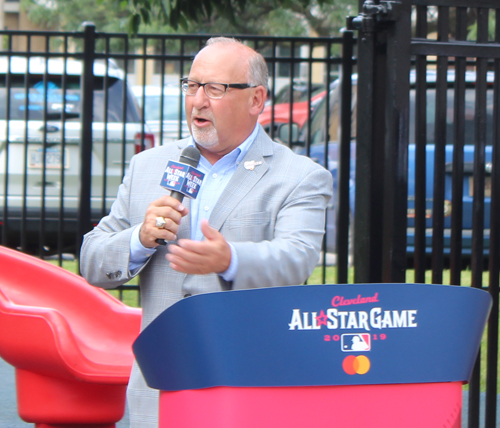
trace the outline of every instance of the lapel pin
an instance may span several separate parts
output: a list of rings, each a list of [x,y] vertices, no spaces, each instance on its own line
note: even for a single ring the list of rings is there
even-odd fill
[[[252,160],[250,161],[246,161],[244,164],[244,168],[248,170],[254,170],[256,166],[261,165],[262,163],[262,161],[258,161]]]

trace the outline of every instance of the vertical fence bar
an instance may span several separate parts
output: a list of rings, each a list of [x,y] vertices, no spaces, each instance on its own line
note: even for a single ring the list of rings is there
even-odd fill
[[[465,133],[465,105],[466,83],[465,79],[466,67],[466,57],[455,57],[455,64],[454,118],[453,123],[454,133],[452,171],[452,201],[450,255],[450,282],[454,285],[461,285],[462,246],[463,204],[464,178],[464,155]],[[467,9],[462,7],[457,9],[456,14],[456,40],[466,41],[467,36]]]
[[[142,106],[142,112],[141,116],[143,122],[141,127],[140,142],[140,151],[144,150],[145,146],[144,138],[145,132],[145,125],[146,99],[147,72],[147,50],[148,38],[144,36],[143,40],[142,49],[143,56],[142,57],[142,97],[143,101]],[[164,111],[160,110],[160,123],[162,123],[163,112]],[[163,85],[162,87],[160,95],[163,99]],[[124,128],[126,125],[126,118],[124,115]],[[126,91],[124,87],[124,97],[126,97]]]
[[[161,54],[160,65],[161,69],[160,78],[160,85],[161,89],[160,94],[160,118],[159,137],[160,141],[154,144],[159,145],[163,144],[164,118],[165,100],[165,41],[161,39]],[[182,129],[181,119],[179,122],[179,129]],[[143,117],[143,122],[145,123],[147,117]],[[182,93],[179,94],[179,99],[182,99]],[[145,98],[143,102],[145,106]],[[143,127],[143,135],[144,133],[144,125]],[[183,113],[179,112],[181,115]],[[144,135],[141,136],[144,138]]]
[[[124,70],[123,90],[122,107],[122,118],[121,125],[122,129],[121,144],[121,174],[122,178],[125,174],[126,170],[127,152],[126,154],[127,138],[127,108],[128,98],[127,94],[128,90],[128,82],[129,66],[128,62],[129,46],[129,37],[124,36]],[[141,146],[143,143],[141,141]]]
[[[81,134],[80,149],[80,184],[78,214],[78,221],[76,243],[76,248],[79,249],[83,239],[83,235],[91,229],[91,181],[92,159],[93,131],[92,133],[93,108],[94,74],[93,70],[95,58],[95,41],[96,37],[94,24],[90,23],[84,23],[84,49],[83,68],[81,80],[82,84]]]
[[[472,228],[471,264],[472,278],[472,287],[482,288],[483,259],[484,217],[485,154],[486,140],[486,117],[487,59],[482,57],[476,59],[476,78],[474,132],[474,167],[473,176],[474,180],[473,187]],[[480,384],[481,352],[480,348],[471,379],[469,391],[469,428],[479,426],[480,410]],[[488,37],[488,9],[477,8],[477,43],[487,43]]]
[[[44,61],[45,65],[45,69],[43,77],[43,107],[42,120],[43,124],[42,149],[41,189],[40,200],[40,220],[38,253],[40,258],[43,258],[45,250],[44,248],[45,234],[46,204],[47,171],[47,152],[48,148],[47,139],[47,123],[48,117],[47,112],[48,108],[49,86],[49,58],[50,44],[49,46],[50,36],[45,37],[45,56]]]
[[[183,102],[183,96],[182,91],[180,91],[179,102],[179,114],[178,118],[179,126],[179,134],[178,132],[179,140],[182,136],[182,112],[184,107]],[[184,41],[182,38],[180,41],[180,61],[179,65],[181,77],[185,77],[184,68],[184,58],[185,54],[184,49]],[[180,81],[179,84],[180,86]]]
[[[276,75],[279,69],[279,65],[277,62],[277,52],[278,46],[276,40],[273,40],[272,45],[272,52],[271,57],[267,60],[271,62],[271,91],[270,95],[271,99],[270,101],[271,109],[271,118],[269,135],[274,141],[275,135],[275,107],[276,85]]]
[[[290,47],[290,59],[289,57],[290,65],[290,79],[289,94],[289,98],[288,115],[289,113],[288,122],[290,129],[293,122],[293,107],[294,101],[295,79],[295,41],[292,40]],[[291,149],[292,143],[292,132],[288,132],[288,141],[286,142]],[[296,84],[300,85],[300,81]]]
[[[339,153],[338,184],[338,190],[337,201],[337,222],[336,244],[337,252],[337,283],[348,283],[349,249],[350,201],[351,139],[351,120],[352,116],[351,109],[352,99],[353,43],[354,38],[352,31],[345,31],[342,36],[342,59],[341,102],[340,116],[341,129]]]
[[[427,185],[426,172],[427,116],[426,118],[427,106],[427,57],[423,55],[417,55],[415,68],[415,114],[415,176],[410,178],[414,180],[415,186],[414,225],[414,255],[415,283],[425,283],[425,272],[427,263],[426,246],[426,189]],[[417,21],[416,36],[422,38],[426,38],[428,30],[427,19],[427,6],[417,6]]]
[[[26,53],[27,53],[26,60],[26,68],[24,78],[24,119],[23,151],[24,157],[23,168],[22,191],[20,237],[20,246],[23,251],[27,251],[28,242],[27,229],[27,210],[28,188],[28,156],[29,136],[28,127],[30,116],[29,104],[30,78],[31,47],[31,36],[27,36],[27,40]],[[13,59],[9,56],[9,60]]]
[[[8,211],[9,207],[8,202],[9,176],[9,146],[10,126],[11,104],[11,58],[8,54],[7,61],[5,84],[6,106],[5,111],[6,113],[5,118],[6,122],[5,133],[5,148],[4,177],[2,185],[4,190],[3,191],[4,197],[3,202],[3,206],[2,231],[1,240],[2,245],[7,246],[8,244],[8,240],[7,233],[9,224],[8,215]],[[10,53],[12,50],[12,37],[10,34],[7,38],[7,48]]]
[[[59,201],[58,224],[58,235],[57,242],[58,260],[59,266],[62,266],[63,259],[62,254],[64,243],[64,228],[65,224],[64,219],[64,205],[65,183],[65,165],[68,159],[66,157],[66,126],[67,94],[67,87],[68,59],[67,55],[68,51],[68,36],[64,36],[63,51],[64,56],[63,58],[64,64],[63,68],[61,85],[62,99],[61,122],[61,166],[59,178],[61,184],[59,191]],[[75,255],[77,251],[75,247]]]
[[[330,90],[332,67],[331,59],[332,59],[332,43],[327,43],[325,56],[327,60],[326,69],[326,74],[325,78],[326,82],[325,111],[324,125],[320,125],[325,127],[324,140],[321,144],[323,144],[323,160],[322,158],[323,165],[328,168],[328,152],[329,142],[331,141],[330,128],[330,118],[333,94],[333,90]],[[323,253],[323,259],[322,282],[325,283],[326,279],[326,260],[327,238],[327,231],[323,238],[323,247],[325,250]],[[327,206],[327,211],[324,215],[327,222],[329,217],[328,211],[333,209]],[[312,143],[311,138],[312,136],[310,128],[308,132],[309,143]],[[307,149],[307,153],[310,153],[310,147],[308,144]],[[335,183],[334,185],[334,192],[335,190]]]
[[[432,283],[437,284],[442,284],[444,263],[443,253],[444,243],[444,196],[445,174],[446,151],[447,133],[446,125],[448,80],[448,57],[444,54],[437,57],[437,72],[436,81],[434,149],[434,179],[432,209]],[[439,6],[438,31],[438,40],[442,42],[448,42],[450,26],[449,23],[449,7]]]
[[[488,288],[493,300],[492,309],[488,323],[486,389],[486,411],[485,418],[486,428],[495,428],[497,421],[497,410],[498,348],[498,340],[499,330],[498,326],[499,310],[500,255],[500,225],[498,221],[491,221],[490,228],[489,269],[489,284]],[[495,59],[494,64],[494,73],[495,77],[493,91],[492,166],[491,211],[490,219],[498,219],[500,215],[500,99],[500,59]],[[496,9],[495,41],[500,44],[500,9]]]
[[[105,73],[103,83],[104,108],[103,121],[105,125],[103,129],[102,148],[103,152],[102,171],[102,186],[101,216],[107,215],[107,179],[108,157],[108,126],[107,126],[109,118],[109,79],[109,37],[105,37],[105,63],[104,67]]]

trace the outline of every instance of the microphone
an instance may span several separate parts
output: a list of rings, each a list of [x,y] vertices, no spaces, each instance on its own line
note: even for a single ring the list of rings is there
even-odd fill
[[[168,162],[163,176],[160,185],[165,188],[170,190],[173,198],[182,203],[185,196],[194,199],[196,198],[205,174],[195,168],[199,165],[200,153],[196,147],[192,146],[188,146],[182,151],[178,162],[172,161]],[[156,239],[156,242],[161,245],[167,245],[164,239]]]
[[[199,150],[193,146],[189,146],[184,148],[179,158],[179,162],[190,166],[193,168],[197,168],[198,164],[199,164],[200,154]],[[182,191],[172,190],[170,195],[175,199],[182,203],[184,196],[190,197],[190,195],[185,195]],[[170,186],[161,184],[164,187],[170,188],[168,187]]]

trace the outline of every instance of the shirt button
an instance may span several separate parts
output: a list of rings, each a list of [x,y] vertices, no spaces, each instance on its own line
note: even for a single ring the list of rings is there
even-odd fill
[[[215,178],[219,177],[218,176],[218,174],[217,173],[213,173],[212,177]]]
[[[205,211],[209,211],[210,207],[209,206],[205,206],[204,209]]]

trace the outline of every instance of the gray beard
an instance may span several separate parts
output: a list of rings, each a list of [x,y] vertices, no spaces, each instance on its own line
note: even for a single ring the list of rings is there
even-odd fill
[[[192,126],[192,136],[196,143],[202,147],[208,149],[217,146],[219,142],[217,132],[214,126],[209,129],[200,129],[193,125]]]

